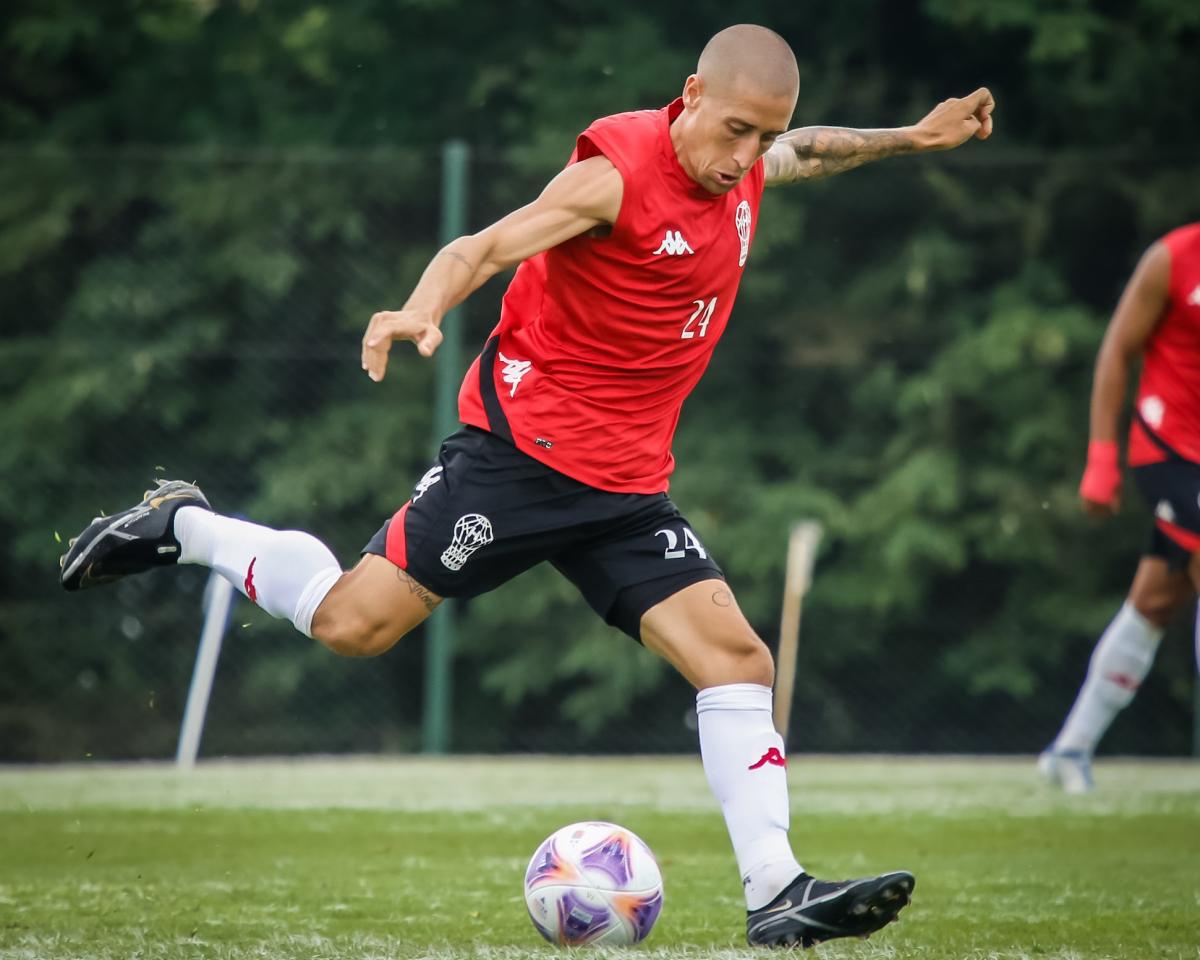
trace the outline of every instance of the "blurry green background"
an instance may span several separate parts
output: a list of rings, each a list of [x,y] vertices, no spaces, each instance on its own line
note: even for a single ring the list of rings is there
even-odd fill
[[[988,84],[998,100],[995,138],[949,154],[894,160],[823,182],[768,192],[743,291],[708,376],[684,408],[672,494],[728,575],[751,621],[774,642],[788,525],[816,517],[827,530],[803,624],[792,750],[1031,752],[1048,742],[1074,696],[1094,641],[1122,599],[1150,524],[1128,483],[1124,514],[1106,526],[1085,522],[1076,507],[1093,358],[1111,309],[1141,250],[1169,228],[1200,217],[1199,5],[1168,0],[1112,3],[957,0],[819,3],[601,2],[484,4],[443,0],[179,2],[9,0],[0,16],[0,745],[0,761],[154,757],[172,753],[199,629],[205,570],[175,570],[68,597],[57,585],[57,555],[94,514],[126,507],[156,475],[200,480],[217,509],[320,535],[347,565],[428,466],[434,365],[402,348],[381,386],[360,373],[357,343],[372,311],[399,306],[437,245],[441,144],[456,136],[472,146],[470,225],[476,229],[536,195],[593,117],[671,101],[710,34],[736,20],[768,24],[791,42],[801,63],[801,94],[794,125],[891,126],[915,122],[937,101]],[[688,751],[694,746],[690,690],[663,665],[596,619],[553,570],[538,570],[462,608],[451,745],[461,751]],[[414,635],[377,661],[342,661],[242,602],[217,674],[204,754],[413,750],[419,746],[424,644]],[[1103,744],[1107,753],[1183,754],[1193,751],[1191,622],[1173,630],[1143,691]],[[468,361],[495,321],[503,280],[470,299],[464,325]]]

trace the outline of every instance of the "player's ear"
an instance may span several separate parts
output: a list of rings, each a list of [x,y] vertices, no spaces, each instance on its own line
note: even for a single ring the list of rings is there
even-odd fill
[[[698,106],[703,93],[703,81],[697,74],[692,74],[686,79],[682,95],[685,107],[690,110],[695,110]]]

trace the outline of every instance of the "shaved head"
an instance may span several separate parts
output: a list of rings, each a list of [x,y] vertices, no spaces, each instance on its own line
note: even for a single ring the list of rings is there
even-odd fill
[[[740,85],[756,92],[772,96],[796,96],[798,92],[798,70],[795,56],[787,42],[772,30],[754,24],[738,24],[724,29],[711,38],[700,55],[696,72],[708,91],[725,93]]]
[[[687,174],[712,194],[723,194],[734,188],[786,130],[797,102],[799,88],[796,58],[786,41],[776,33],[759,25],[741,24],[724,29],[709,40],[700,56],[696,72],[686,79],[682,93],[682,110],[671,123],[671,136],[676,155]]]

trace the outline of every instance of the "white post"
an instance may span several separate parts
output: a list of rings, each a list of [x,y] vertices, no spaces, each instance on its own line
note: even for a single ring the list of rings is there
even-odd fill
[[[234,588],[228,581],[214,571],[210,577],[204,596],[204,618],[199,646],[177,747],[176,764],[179,769],[190,770],[194,765],[198,752],[214,675],[234,596]]]
[[[786,743],[793,698],[795,677],[797,666],[802,601],[810,585],[818,548],[823,532],[822,526],[816,521],[803,521],[793,525],[789,534],[779,643],[777,657],[774,699],[774,721],[777,731]]]

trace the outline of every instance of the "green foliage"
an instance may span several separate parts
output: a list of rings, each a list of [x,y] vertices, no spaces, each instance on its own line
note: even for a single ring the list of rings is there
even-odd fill
[[[348,562],[428,465],[432,366],[398,348],[388,381],[374,386],[357,371],[358,338],[371,311],[401,302],[437,242],[437,146],[452,135],[474,146],[473,225],[485,223],[535,195],[594,115],[662,104],[676,94],[704,39],[730,17],[724,4],[509,4],[501,17],[460,0],[151,4],[17,1],[0,31],[0,318],[0,531],[9,547],[0,558],[0,758],[160,754],[169,748],[189,665],[202,577],[192,574],[98,597],[62,598],[53,579],[61,544],[101,508],[118,509],[161,473],[201,479],[221,510],[316,531]],[[1145,525],[1136,508],[1102,530],[1083,523],[1075,508],[1092,359],[1109,312],[1140,250],[1163,231],[1200,213],[1195,167],[1200,138],[1185,91],[1200,88],[1196,14],[1185,4],[1145,0],[1121,10],[1089,3],[852,1],[822,12],[746,2],[737,17],[773,25],[795,45],[803,84],[796,122],[891,126],[914,121],[937,100],[988,83],[998,96],[995,139],[945,156],[898,161],[767,196],[741,299],[707,378],[683,411],[673,495],[728,574],[753,625],[774,637],[787,527],[800,516],[826,526],[815,588],[806,603],[799,700],[805,748],[1030,750],[1048,737],[1081,677],[1088,648],[1124,592]],[[686,749],[688,690],[663,665],[601,624],[558,576],[544,569],[465,606],[458,661],[457,744],[464,749]],[[377,664],[337,664],[256,615],[238,615],[253,624],[230,642],[246,664],[223,675],[212,743],[227,751],[407,747],[416,741],[422,653],[418,636]],[[1115,750],[1186,751],[1189,653],[1177,643],[1139,701],[1153,703],[1114,731]],[[502,284],[493,282],[470,301],[465,341],[476,345],[493,325]],[[375,702],[340,733],[309,714],[315,704],[352,715],[354,703]],[[275,716],[273,732],[240,735]]]

